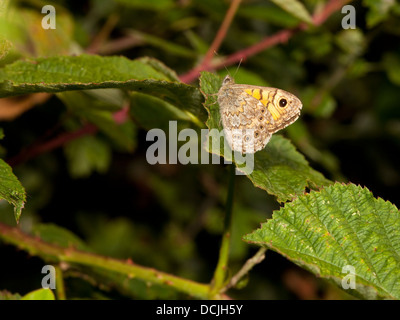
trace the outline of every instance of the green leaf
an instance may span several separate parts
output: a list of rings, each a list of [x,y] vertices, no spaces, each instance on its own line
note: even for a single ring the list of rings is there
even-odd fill
[[[371,28],[378,24],[386,19],[389,13],[389,10],[394,6],[396,2],[393,0],[364,0],[363,5],[369,8],[369,10],[366,16],[367,24],[368,27]]]
[[[343,30],[336,35],[335,40],[339,47],[345,52],[353,56],[357,56],[361,55],[364,50],[366,46],[366,42],[364,34],[358,29],[351,29],[347,30]]]
[[[154,128],[162,129],[164,132],[168,132],[168,125],[170,120],[179,120],[180,125],[184,121],[191,122],[189,115],[179,109],[176,108],[172,105],[158,98],[135,92],[131,94],[131,105],[130,112],[135,121],[136,122],[147,130]],[[157,113],[157,117],[153,116]]]
[[[134,30],[127,33],[136,39],[146,44],[148,44],[160,49],[165,52],[177,56],[177,57],[190,58],[192,59],[197,58],[197,53],[185,47],[159,37]]]
[[[10,41],[9,40],[0,38],[0,61],[7,56],[12,47],[12,45]]]
[[[3,291],[0,291],[0,301],[3,300],[20,300],[21,298],[22,297],[18,294],[13,294],[5,290],[1,290]]]
[[[101,173],[105,173],[110,164],[112,156],[110,146],[94,136],[84,136],[82,137],[71,141],[64,147],[64,151],[68,160],[68,168],[72,177],[77,178],[87,177],[94,171]]]
[[[38,56],[50,56],[68,54],[71,52],[71,47],[74,24],[74,18],[67,12],[58,7],[56,13],[56,29],[52,29],[51,32],[43,28],[38,28],[41,24],[44,16],[40,10],[25,9],[20,7],[14,9],[16,16],[12,19],[18,19],[20,24],[19,26],[23,31],[26,37],[25,43],[23,43],[24,51],[30,54],[33,52]],[[12,39],[8,38],[15,45],[17,44]]]
[[[382,63],[385,70],[390,81],[394,84],[400,86],[400,58],[397,54],[390,52],[384,54]]]
[[[18,222],[23,208],[26,200],[26,195],[25,190],[17,178],[13,173],[11,167],[0,158],[0,200],[4,199],[5,200],[14,206],[14,213],[16,221]]]
[[[279,201],[283,202],[289,200],[298,195],[303,194],[306,187],[315,188],[332,183],[328,179],[324,178],[322,174],[311,168],[304,156],[297,151],[290,141],[279,135],[274,134],[264,149],[254,154],[254,170],[250,173],[243,166],[236,164],[248,177],[254,185],[277,197]],[[221,79],[217,76],[207,72],[203,72],[200,79],[201,88],[206,97],[205,107],[209,113],[209,118],[206,123],[209,129],[217,129],[220,133],[223,129],[220,119],[219,106],[218,106],[216,94],[221,85]],[[208,148],[210,152],[222,156],[228,161],[232,160],[231,152],[224,154],[224,147],[225,143],[221,143],[218,150],[215,146],[215,138],[213,135]]]
[[[141,9],[156,10],[156,11],[163,10],[167,10],[174,6],[174,1],[172,0],[116,0],[115,1],[121,3],[119,4],[125,5],[129,7]]]
[[[317,192],[313,191],[306,195],[302,195],[273,214],[273,218],[262,224],[261,228],[244,237],[246,241],[270,248],[317,275],[332,281],[341,287],[343,278],[349,273],[342,270],[344,266],[351,266],[355,268],[356,280],[356,289],[349,289],[350,293],[369,299],[383,298],[400,299],[400,213],[396,206],[379,198],[377,200],[368,189],[352,184],[347,185],[336,183]]]
[[[299,19],[283,10],[280,8],[262,3],[258,5],[253,5],[241,6],[238,11],[238,15],[244,17],[253,21],[257,19],[279,26],[287,28],[293,28],[299,24]]]
[[[118,146],[127,151],[132,151],[135,144],[134,137],[127,134],[119,124],[114,120],[113,115],[109,110],[113,110],[109,103],[106,103],[89,95],[84,92],[65,92],[57,94],[57,95],[66,105],[73,112],[80,117],[94,124],[104,133],[116,142]],[[104,152],[104,147],[100,149]],[[98,90],[94,90],[95,93]]]
[[[76,90],[108,88],[116,88],[136,91],[158,97],[185,111],[189,112],[202,121],[206,120],[206,113],[201,105],[204,100],[200,92],[196,87],[180,83],[175,73],[157,60],[149,58],[142,58],[134,60],[130,60],[124,57],[103,57],[92,55],[82,55],[78,56],[63,56],[25,60],[6,65],[0,72],[0,97],[40,92],[58,92]]]
[[[303,90],[302,97],[303,105],[308,107],[305,111],[311,114],[315,117],[330,118],[335,110],[336,110],[337,104],[334,98],[330,94],[330,92],[322,90],[313,86],[309,86]]]
[[[306,187],[317,189],[322,186],[331,184],[332,182],[324,177],[321,173],[311,168],[303,155],[298,152],[289,140],[279,135],[274,135],[271,139],[266,148],[259,152],[255,156],[255,164],[254,171],[248,176],[254,185],[265,190],[269,193],[277,196],[278,200],[282,202],[292,199],[298,195],[303,194]]]
[[[300,1],[294,0],[271,0],[271,3],[272,2],[287,12],[291,14],[295,17],[299,19],[304,22],[311,24],[313,23],[312,18],[305,7],[304,6]]]
[[[21,300],[55,300],[55,297],[51,289],[38,289],[27,294],[22,297]]]
[[[32,230],[33,235],[38,237],[45,242],[55,244],[65,248],[72,247],[78,250],[86,251],[90,251],[87,245],[77,236],[70,231],[54,224],[35,224]]]

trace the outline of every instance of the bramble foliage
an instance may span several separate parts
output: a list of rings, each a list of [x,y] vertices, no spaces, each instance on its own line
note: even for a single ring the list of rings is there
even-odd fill
[[[213,288],[211,281],[218,256],[219,237],[225,231],[223,213],[228,191],[228,171],[225,164],[184,165],[180,164],[149,165],[145,155],[152,141],[146,141],[147,131],[156,128],[165,130],[169,147],[176,138],[168,129],[169,121],[177,121],[178,130],[222,129],[216,96],[223,76],[229,71],[237,83],[277,87],[295,93],[303,102],[302,115],[295,123],[273,137],[264,150],[256,153],[254,171],[236,177],[228,269],[231,278],[251,256],[253,245],[271,249],[266,256],[267,263],[250,272],[248,284],[225,292],[229,297],[251,299],[317,299],[332,298],[399,299],[399,212],[397,208],[400,180],[397,155],[400,147],[400,114],[398,109],[400,78],[400,5],[394,1],[284,0],[241,2],[219,48],[210,47],[228,10],[229,2],[209,0],[180,1],[114,0],[91,1],[87,7],[77,2],[55,1],[57,29],[42,29],[41,1],[0,1],[0,252],[3,270],[0,274],[0,299],[129,298],[155,299],[198,298],[224,298],[224,288]],[[55,265],[65,286],[54,295],[33,281],[19,281],[19,273],[30,279],[37,279],[44,264]],[[341,7],[346,4],[354,5],[356,12],[356,29],[343,29]],[[354,266],[356,288],[342,291],[343,266]],[[243,169],[229,154],[208,144],[201,147]],[[13,251],[13,246],[39,258],[33,261]],[[202,66],[203,58],[213,48],[219,52]],[[301,283],[312,290],[303,290],[292,283]],[[196,72],[215,68],[216,72]],[[187,142],[178,140],[178,148]]]

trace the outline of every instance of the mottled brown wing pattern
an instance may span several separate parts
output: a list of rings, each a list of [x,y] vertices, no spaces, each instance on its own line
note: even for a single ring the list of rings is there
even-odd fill
[[[272,134],[284,128],[295,121],[299,117],[302,105],[300,100],[292,94],[280,89],[239,84],[235,84],[232,78],[227,76],[224,80],[222,85],[218,93],[218,100],[222,122],[224,129],[225,136],[232,150],[244,153],[253,153],[264,148],[271,138]]]

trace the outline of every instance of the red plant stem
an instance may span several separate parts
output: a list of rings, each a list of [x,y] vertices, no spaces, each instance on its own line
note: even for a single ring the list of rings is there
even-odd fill
[[[300,24],[296,29],[284,29],[271,36],[264,38],[261,42],[228,56],[220,62],[213,64],[209,63],[206,65],[200,65],[203,68],[197,67],[180,76],[180,80],[185,83],[189,83],[195,80],[198,76],[200,71],[206,71],[217,70],[237,63],[242,60],[244,60],[264,50],[280,43],[284,43],[288,41],[294,33],[295,33],[306,28],[306,24]],[[351,2],[351,0],[330,0],[321,11],[313,16],[313,21],[315,26],[318,26],[325,22],[331,15],[347,3]]]
[[[240,4],[241,0],[233,0],[216,35],[202,62],[196,67],[190,71],[186,74],[180,76],[180,80],[185,83],[191,82],[198,77],[200,71],[207,70],[211,69],[210,63],[215,52],[217,52],[221,44],[224,39],[229,28],[233,20],[235,14]],[[186,80],[187,77],[190,81]]]
[[[88,124],[83,127],[75,131],[71,132],[67,132],[60,135],[46,142],[39,144],[34,144],[29,148],[23,151],[14,157],[7,160],[8,164],[13,167],[34,157],[38,155],[52,150],[62,146],[69,142],[82,136],[91,134],[95,134],[98,130],[96,126],[92,124]],[[125,122],[129,116],[129,108],[130,107],[126,106],[113,114],[114,121],[118,124],[121,124]]]
[[[227,33],[230,26],[232,22],[236,12],[240,4],[241,0],[233,0],[221,25],[220,29],[219,29],[215,38],[205,56],[201,65],[206,66],[209,64],[212,59],[214,55],[218,50]]]
[[[279,32],[271,36],[266,38],[262,41],[252,46],[237,52],[229,56],[222,61],[216,64],[212,65],[213,70],[222,68],[225,66],[229,66],[239,62],[239,61],[247,59],[247,58],[276,45],[280,43],[286,43],[293,34],[294,34],[295,30],[286,29]]]
[[[92,124],[88,124],[76,131],[64,133],[53,139],[43,143],[39,145],[34,145],[27,149],[28,150],[23,151],[14,157],[7,160],[8,164],[13,167],[34,157],[40,154],[50,151],[59,147],[65,144],[70,141],[86,135],[93,134],[98,130],[96,126]]]
[[[318,26],[325,22],[333,13],[340,9],[346,4],[352,1],[353,0],[330,0],[325,6],[321,12],[313,17],[313,21],[315,26]]]

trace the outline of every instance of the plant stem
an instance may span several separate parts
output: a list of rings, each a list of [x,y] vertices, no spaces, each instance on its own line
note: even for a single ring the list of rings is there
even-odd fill
[[[94,54],[98,53],[98,52],[103,44],[104,44],[114,28],[117,24],[119,20],[119,16],[117,14],[113,14],[108,17],[108,18],[105,23],[102,27],[100,31],[94,38],[86,50],[87,53]]]
[[[189,83],[193,81],[197,78],[200,71],[206,71],[217,70],[238,63],[242,60],[244,60],[278,44],[287,42],[294,34],[308,27],[304,24],[299,24],[298,27],[291,29],[284,29],[272,35],[265,38],[259,42],[251,46],[236,52],[215,63],[202,64],[196,67],[184,74],[180,75],[180,80],[185,83]],[[352,0],[329,0],[324,6],[321,11],[313,15],[313,20],[314,26],[319,26],[325,22],[330,16]]]
[[[96,133],[98,129],[95,125],[89,123],[83,127],[75,131],[71,132],[66,132],[48,141],[41,143],[37,145],[36,144],[25,150],[24,150],[19,154],[7,160],[8,164],[13,167],[34,157],[40,154],[45,153],[49,151],[57,148],[64,145],[68,142],[76,139],[83,136],[90,135]]]
[[[265,256],[266,248],[260,248],[254,256],[247,260],[240,270],[232,277],[230,281],[221,291],[221,293],[225,292],[230,288],[236,286],[237,283],[257,264],[264,260]]]
[[[63,271],[60,266],[56,266],[55,268],[56,272],[56,292],[58,300],[66,300],[65,288],[64,286]]]
[[[127,279],[137,278],[146,282],[170,287],[182,292],[201,299],[207,299],[209,296],[210,288],[208,284],[203,284],[162,272],[152,268],[145,267],[135,264],[130,261],[124,261],[77,250],[73,248],[64,248],[53,244],[47,243],[35,237],[26,234],[16,228],[0,223],[0,239],[21,249],[27,251],[30,255],[38,256],[50,263],[63,263],[65,268],[70,265],[91,267],[119,273],[126,276]],[[220,295],[219,298],[226,299],[230,298],[225,295]]]
[[[185,83],[192,82],[187,79],[193,80],[198,77],[200,71],[207,70],[209,69],[212,58],[215,53],[219,48],[227,33],[235,15],[238,8],[240,4],[241,0],[232,0],[231,4],[218,31],[201,64],[196,67],[187,73],[180,76],[180,80]]]
[[[225,282],[227,273],[229,256],[232,224],[232,210],[233,206],[234,190],[235,172],[236,168],[234,164],[230,164],[230,170],[228,192],[225,211],[224,224],[224,228],[222,240],[219,255],[219,259],[215,270],[213,279],[211,283],[211,288],[209,297],[212,299],[219,298],[220,291],[223,287]]]

